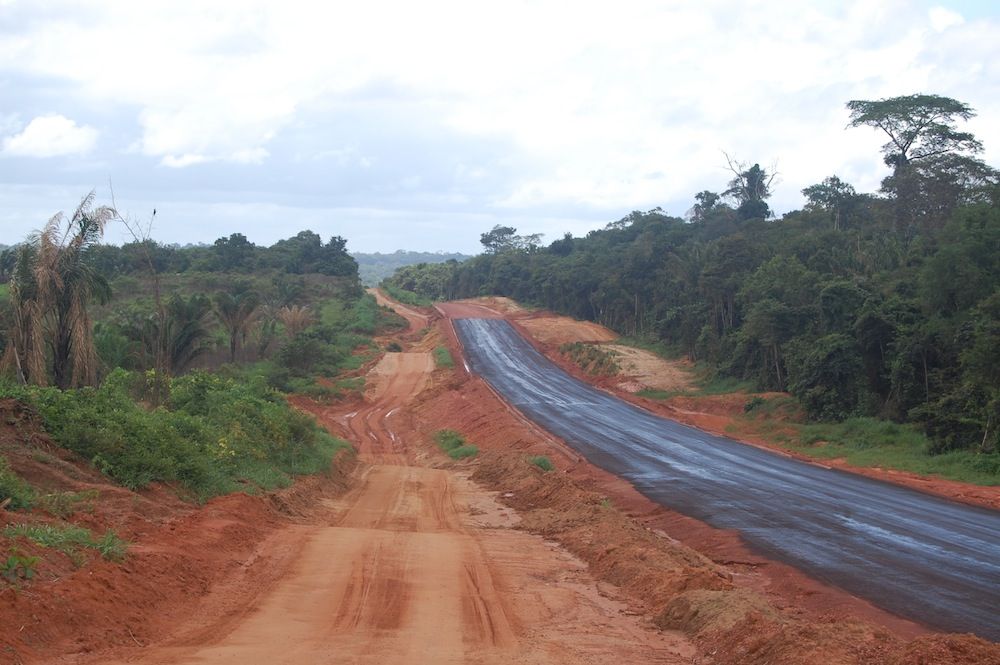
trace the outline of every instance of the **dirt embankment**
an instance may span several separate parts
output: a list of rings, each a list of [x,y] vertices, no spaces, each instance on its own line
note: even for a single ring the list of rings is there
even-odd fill
[[[213,499],[201,508],[181,501],[168,489],[161,486],[135,493],[109,483],[108,479],[71,453],[52,443],[42,430],[37,416],[15,401],[0,402],[0,450],[15,472],[46,492],[86,492],[89,499],[65,520],[37,510],[30,514],[0,511],[0,527],[24,522],[84,526],[99,535],[110,528],[131,545],[122,563],[107,562],[92,552],[76,562],[56,549],[38,547],[22,537],[10,544],[25,555],[38,556],[37,575],[31,582],[0,583],[0,663],[26,663],[47,661],[57,657],[75,658],[94,651],[108,652],[161,640],[196,611],[214,617],[234,615],[270,587],[296,551],[296,538],[287,538],[288,527],[312,518],[317,499],[342,492],[354,460],[352,455],[343,456],[328,476],[304,478],[289,489],[258,496],[235,494]]]

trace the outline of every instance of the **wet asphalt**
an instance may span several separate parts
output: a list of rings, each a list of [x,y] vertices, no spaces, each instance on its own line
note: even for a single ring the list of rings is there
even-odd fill
[[[485,378],[507,401],[532,420],[568,443],[589,461],[632,482],[639,491],[660,504],[717,527],[737,530],[753,550],[791,565],[896,614],[944,631],[969,632],[1000,642],[1000,512],[965,505],[865,477],[802,462],[661,418],[571,377],[534,349],[506,320],[458,319],[453,322],[472,370]]]

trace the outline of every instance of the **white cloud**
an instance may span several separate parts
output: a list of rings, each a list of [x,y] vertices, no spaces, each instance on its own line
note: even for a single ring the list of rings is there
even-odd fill
[[[3,142],[3,153],[11,156],[34,157],[40,158],[86,154],[94,148],[98,137],[98,130],[88,126],[79,126],[72,120],[61,115],[56,114],[36,117],[19,133],[5,138]]]

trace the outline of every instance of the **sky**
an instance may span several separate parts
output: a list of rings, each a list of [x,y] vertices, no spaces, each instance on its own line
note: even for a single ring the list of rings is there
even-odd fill
[[[888,172],[878,151],[884,141],[873,128],[847,129],[846,101],[928,92],[968,102],[979,114],[963,126],[985,144],[984,161],[1000,167],[1000,3],[869,0],[845,2],[578,0],[299,2],[148,0],[70,1],[0,0],[0,244],[14,244],[95,189],[98,203],[115,205],[124,216],[145,226],[156,208],[151,236],[164,243],[208,243],[237,231],[264,246],[303,230],[348,238],[348,250],[361,252],[410,250],[479,252],[479,235],[501,223],[552,241],[569,232],[579,236],[635,211],[658,207],[682,217],[700,190],[723,191],[730,177],[726,158],[778,171],[770,206],[779,214],[803,206],[802,189],[835,174],[861,191],[874,192]],[[120,223],[106,230],[111,243],[130,239]]]

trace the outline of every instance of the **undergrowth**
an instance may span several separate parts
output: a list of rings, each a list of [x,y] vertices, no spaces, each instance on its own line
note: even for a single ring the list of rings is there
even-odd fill
[[[528,462],[545,472],[550,472],[555,468],[550,459],[546,456],[533,456],[528,458]]]
[[[468,444],[463,436],[457,431],[448,429],[444,429],[435,433],[434,438],[440,448],[451,458],[457,460],[472,457],[478,454],[478,447]]]
[[[0,453],[0,505],[7,501],[6,508],[12,510],[26,510],[31,508],[36,500],[36,493],[32,487],[10,469],[6,458]]]
[[[430,307],[434,302],[428,297],[385,283],[379,286],[394,299],[401,303],[408,305],[422,307]]]
[[[16,398],[35,406],[44,420],[45,428],[57,443],[79,454],[112,479],[133,490],[157,481],[174,483],[187,495],[200,501],[237,490],[250,491],[286,486],[293,475],[314,473],[327,470],[337,449],[349,445],[330,436],[310,417],[290,408],[283,397],[258,376],[242,382],[199,371],[169,381],[169,398],[163,406],[148,410],[131,393],[142,377],[117,368],[100,387],[63,391],[53,388],[0,386],[0,396]]]
[[[616,352],[605,349],[599,345],[581,342],[574,342],[561,345],[559,351],[567,356],[574,362],[591,375],[602,376],[611,376],[617,374],[621,368],[617,361],[618,356]]]

